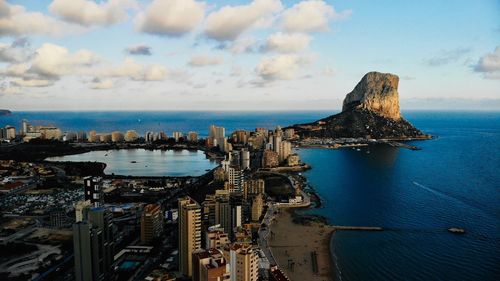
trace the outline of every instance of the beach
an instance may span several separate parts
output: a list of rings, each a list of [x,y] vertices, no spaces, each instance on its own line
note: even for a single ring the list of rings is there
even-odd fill
[[[268,238],[268,242],[273,255],[279,266],[291,280],[319,280],[324,281],[333,280],[333,265],[330,253],[330,239],[333,232],[333,227],[327,225],[322,222],[307,220],[307,224],[297,223],[294,222],[294,217],[293,210],[289,209],[279,209],[279,213],[275,217],[270,226],[270,234]]]

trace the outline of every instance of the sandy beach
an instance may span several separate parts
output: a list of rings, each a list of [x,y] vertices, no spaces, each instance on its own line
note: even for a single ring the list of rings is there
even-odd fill
[[[333,266],[329,248],[331,235],[334,228],[319,222],[311,222],[306,225],[294,223],[291,210],[281,209],[273,221],[270,227],[271,233],[267,239],[273,255],[279,266],[292,281],[309,280],[318,280],[324,281],[333,280]]]

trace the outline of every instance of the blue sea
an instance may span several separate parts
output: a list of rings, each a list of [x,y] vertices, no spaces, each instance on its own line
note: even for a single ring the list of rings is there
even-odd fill
[[[332,250],[337,261],[339,276],[342,280],[500,280],[500,112],[457,112],[411,111],[402,113],[415,126],[436,137],[432,140],[412,142],[423,149],[418,151],[381,146],[364,148],[359,151],[351,149],[328,150],[322,149],[302,149],[298,151],[302,159],[314,168],[305,173],[310,183],[324,200],[323,207],[312,212],[325,216],[331,224],[357,226],[382,226],[385,230],[381,232],[337,232],[332,241]],[[148,131],[197,131],[206,136],[210,124],[225,126],[227,134],[236,129],[272,128],[276,126],[313,121],[333,113],[324,112],[81,112],[15,112],[12,116],[0,117],[0,127],[8,124],[19,127],[21,119],[26,118],[35,125],[52,124],[71,131],[94,130],[101,132],[134,129],[141,133]],[[451,227],[465,228],[466,234],[457,236],[446,231]]]

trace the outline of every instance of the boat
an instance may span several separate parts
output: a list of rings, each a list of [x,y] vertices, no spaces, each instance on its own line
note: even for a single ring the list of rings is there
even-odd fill
[[[465,229],[454,227],[450,228],[449,227],[448,231],[454,234],[463,234],[465,233]]]

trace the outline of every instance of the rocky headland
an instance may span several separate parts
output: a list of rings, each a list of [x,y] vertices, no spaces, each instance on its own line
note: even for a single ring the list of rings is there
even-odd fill
[[[297,134],[302,138],[353,138],[376,139],[404,140],[413,139],[427,139],[431,137],[416,128],[402,117],[400,112],[398,86],[399,82],[399,77],[393,74],[376,72],[368,72],[361,80],[351,92],[347,94],[343,102],[342,112],[319,120],[312,123],[304,124],[296,124],[288,128],[294,128]]]
[[[7,116],[12,114],[13,113],[9,110],[4,109],[0,109],[0,116]]]

